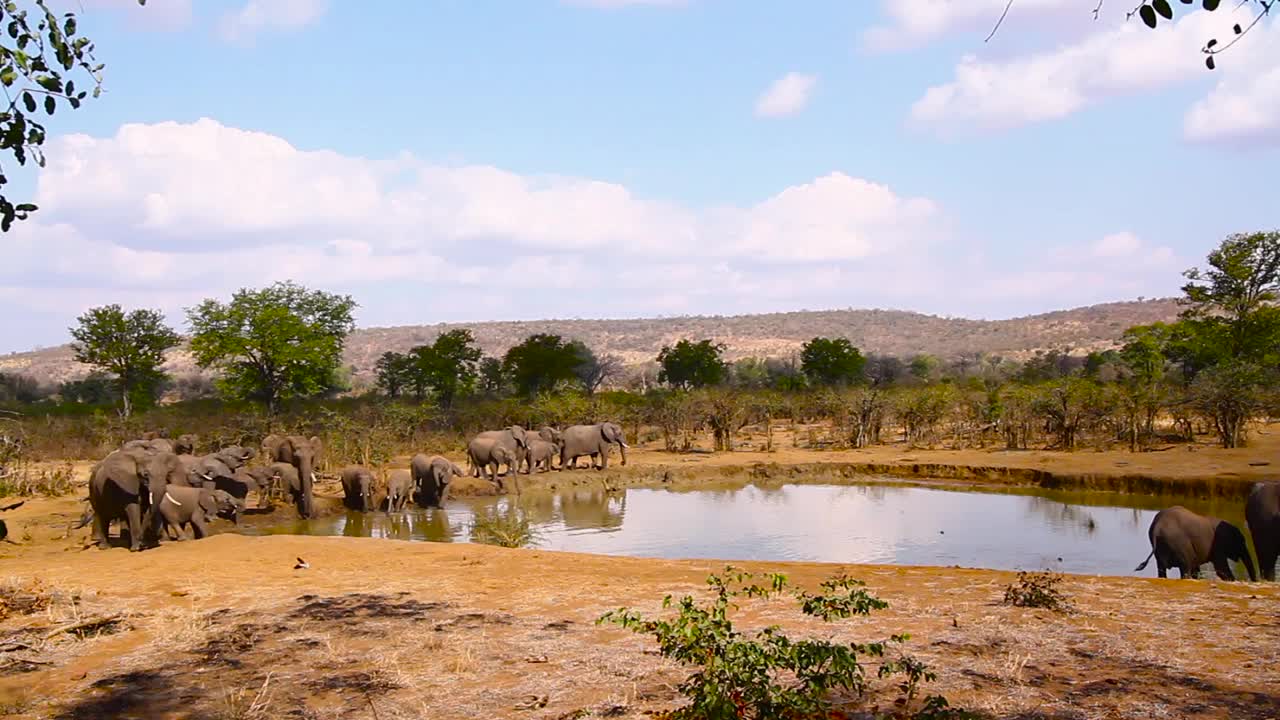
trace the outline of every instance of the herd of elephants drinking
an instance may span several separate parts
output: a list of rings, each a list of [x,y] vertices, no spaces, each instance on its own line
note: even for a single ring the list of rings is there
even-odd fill
[[[221,516],[238,525],[249,491],[256,492],[260,506],[277,497],[291,501],[301,517],[312,517],[315,470],[323,450],[319,437],[268,435],[257,449],[234,444],[205,455],[195,455],[197,438],[185,434],[173,440],[151,435],[127,442],[92,467],[89,488],[90,509],[79,526],[94,522],[93,537],[98,547],[107,548],[111,522],[118,521],[132,551],[159,542],[163,533],[173,540],[183,540],[188,526],[196,539],[207,536],[210,524]],[[485,477],[501,492],[507,491],[503,476],[513,480],[517,474],[576,469],[578,458],[589,456],[593,469],[605,470],[612,445],[618,444],[624,466],[629,446],[618,423],[607,422],[556,429],[548,426],[535,431],[516,426],[479,433],[468,442],[466,452],[472,477]],[[1230,563],[1242,562],[1252,582],[1258,577],[1243,531],[1230,522],[1174,505],[1155,514],[1148,532],[1152,552],[1134,571],[1143,571],[1153,557],[1162,579],[1172,567],[1183,577],[1198,577],[1201,566],[1211,563],[1221,580],[1235,580]],[[420,454],[413,456],[407,469],[394,469],[386,476],[384,507],[387,512],[402,512],[411,501],[422,507],[441,507],[451,479],[467,472],[445,457]],[[1255,482],[1246,501],[1245,514],[1262,578],[1273,582],[1280,549],[1280,482]],[[345,504],[350,510],[373,512],[377,481],[371,468],[349,465],[340,472]],[[257,456],[262,464],[248,464]]]

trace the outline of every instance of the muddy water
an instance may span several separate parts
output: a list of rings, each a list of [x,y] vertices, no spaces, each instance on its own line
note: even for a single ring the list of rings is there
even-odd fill
[[[1244,529],[1243,502],[1209,503],[1184,498],[1040,491],[989,492],[879,483],[863,485],[787,485],[779,487],[750,485],[712,490],[625,489],[611,494],[598,490],[452,500],[442,509],[416,510],[396,514],[352,512],[266,529],[270,533],[388,537],[410,541],[467,542],[475,512],[493,508],[503,512],[522,511],[538,533],[537,548],[629,556],[739,560],[783,560],[971,567],[1012,570],[1052,569],[1075,573],[1129,576],[1150,550],[1146,532],[1157,509],[1177,504],[1227,519]],[[1142,575],[1155,576],[1153,562]]]

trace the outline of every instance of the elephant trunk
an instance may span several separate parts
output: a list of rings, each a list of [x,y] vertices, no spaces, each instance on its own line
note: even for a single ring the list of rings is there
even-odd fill
[[[1242,560],[1242,561],[1245,566],[1250,582],[1257,582],[1257,576],[1254,563],[1246,547]]]
[[[629,446],[627,444],[623,439],[619,438],[619,443],[621,458],[621,463],[624,467],[627,463],[627,450]]]

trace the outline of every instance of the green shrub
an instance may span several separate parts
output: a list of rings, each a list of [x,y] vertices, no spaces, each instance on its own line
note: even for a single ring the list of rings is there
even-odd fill
[[[510,548],[519,548],[534,545],[538,540],[538,534],[523,513],[513,508],[503,513],[493,508],[489,508],[482,512],[477,511],[473,519],[470,534],[471,542],[495,545]]]
[[[895,635],[883,642],[843,644],[822,639],[792,639],[777,626],[769,626],[749,637],[735,628],[728,611],[737,608],[737,598],[762,599],[789,594],[799,601],[801,613],[827,621],[865,615],[889,605],[867,591],[862,582],[840,575],[821,583],[822,595],[788,589],[784,574],[767,574],[765,584],[755,583],[751,574],[729,566],[722,575],[711,575],[707,581],[715,596],[709,604],[700,604],[688,595],[675,602],[670,594],[664,598],[663,608],[677,606],[677,615],[671,620],[652,620],[624,607],[599,617],[596,624],[615,624],[635,632],[655,636],[662,656],[698,668],[677,687],[689,702],[669,715],[672,720],[802,720],[853,717],[842,710],[867,692],[867,671],[860,659],[873,659],[879,664],[875,674],[882,679],[900,677],[897,687],[901,694],[892,712],[879,717],[931,719],[973,717],[950,707],[944,697],[933,695],[917,701],[921,684],[935,679],[935,674],[919,661],[904,654],[888,657],[890,649],[907,641],[908,635]]]
[[[1057,612],[1069,612],[1074,608],[1068,597],[1058,587],[1064,579],[1060,574],[1050,571],[1032,572],[1020,571],[1016,582],[1006,586],[1003,603],[1012,606],[1048,609]]]

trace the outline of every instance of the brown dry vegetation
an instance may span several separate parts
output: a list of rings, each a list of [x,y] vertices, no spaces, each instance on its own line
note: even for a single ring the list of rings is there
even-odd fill
[[[754,315],[611,320],[562,319],[531,321],[456,323],[356,330],[346,341],[343,363],[353,369],[355,378],[367,381],[372,377],[375,360],[386,350],[403,352],[415,345],[432,342],[439,334],[460,327],[472,329],[478,346],[486,353],[497,357],[532,333],[552,333],[583,341],[599,355],[613,354],[633,366],[653,361],[660,347],[683,338],[709,338],[726,344],[725,358],[731,361],[745,357],[782,357],[798,353],[802,344],[815,336],[846,337],[865,352],[902,356],[923,353],[949,358],[976,353],[998,354],[1013,360],[1025,359],[1036,351],[1071,347],[1080,351],[1111,349],[1127,327],[1175,319],[1180,308],[1172,298],[1137,302],[1117,302],[998,321],[947,318],[897,310],[856,310],[808,311]],[[50,384],[83,377],[89,368],[75,363],[68,345],[0,357],[0,372],[19,373]],[[172,351],[164,369],[174,376],[198,374],[190,356],[181,348]]]

